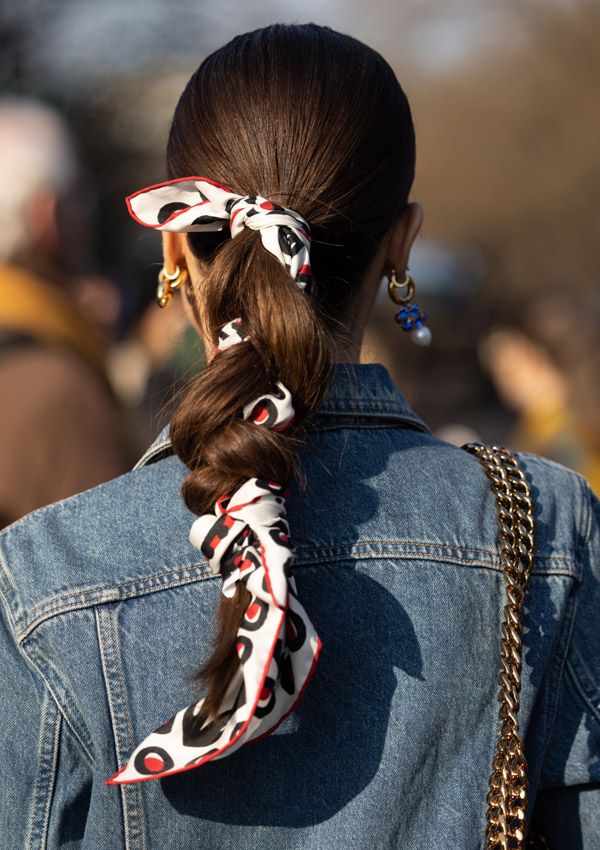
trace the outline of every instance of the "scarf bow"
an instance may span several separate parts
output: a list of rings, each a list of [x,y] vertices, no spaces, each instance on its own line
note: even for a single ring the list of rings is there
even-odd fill
[[[140,224],[160,231],[183,232],[220,231],[229,225],[232,237],[238,234],[244,226],[259,231],[264,247],[284,265],[299,288],[305,289],[311,279],[310,254],[310,228],[305,219],[293,210],[274,203],[259,195],[246,196],[238,195],[226,187],[207,178],[193,176],[181,178],[147,187],[127,197],[126,202],[131,216]]]

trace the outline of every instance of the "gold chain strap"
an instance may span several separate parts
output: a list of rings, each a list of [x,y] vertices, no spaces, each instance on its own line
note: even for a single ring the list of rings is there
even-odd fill
[[[488,447],[475,442],[462,447],[478,458],[485,469],[496,497],[506,595],[502,628],[498,701],[501,726],[489,781],[486,837],[488,850],[522,850],[525,846],[525,820],[527,800],[527,766],[519,730],[518,716],[520,701],[522,656],[522,627],[525,592],[529,584],[533,561],[534,545],[534,527],[533,504],[529,486],[515,456],[503,447]]]

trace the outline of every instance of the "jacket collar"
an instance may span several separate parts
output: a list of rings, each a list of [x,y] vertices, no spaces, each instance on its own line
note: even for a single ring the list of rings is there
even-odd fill
[[[430,434],[430,429],[414,412],[393,382],[386,368],[380,364],[356,364],[342,363],[334,365],[330,387],[325,399],[310,424],[309,430],[319,430],[339,426],[350,425],[358,420],[380,420],[394,426],[404,426]],[[166,426],[146,451],[134,468],[137,469],[173,453],[169,432],[169,426]]]

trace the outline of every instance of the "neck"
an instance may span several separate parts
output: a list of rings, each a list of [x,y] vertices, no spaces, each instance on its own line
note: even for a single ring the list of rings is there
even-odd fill
[[[361,354],[363,333],[361,333],[359,338],[353,338],[350,340],[335,341],[332,356],[332,363],[357,363],[361,362]]]

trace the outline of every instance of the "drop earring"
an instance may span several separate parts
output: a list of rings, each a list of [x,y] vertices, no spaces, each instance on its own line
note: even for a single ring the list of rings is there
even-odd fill
[[[421,310],[417,302],[411,303],[415,293],[415,286],[413,278],[407,273],[402,281],[397,280],[395,268],[392,268],[389,275],[387,287],[389,296],[395,304],[400,305],[400,309],[395,316],[395,320],[405,332],[410,332],[411,340],[416,344],[422,346],[428,346],[432,338],[431,330],[426,326],[427,314]]]
[[[158,278],[158,284],[156,294],[156,300],[159,307],[163,308],[169,306],[173,298],[173,293],[181,288],[188,281],[188,274],[187,270],[176,265],[174,272],[169,274],[164,266],[159,273]]]

